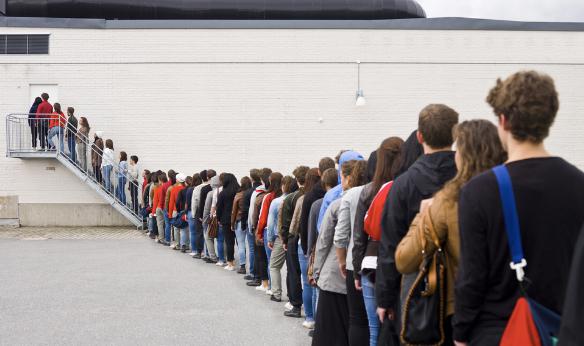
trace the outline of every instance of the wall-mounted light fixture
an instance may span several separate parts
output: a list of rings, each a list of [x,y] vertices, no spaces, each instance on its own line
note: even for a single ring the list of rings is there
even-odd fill
[[[356,94],[356,100],[355,105],[358,106],[362,106],[366,105],[366,100],[363,91],[360,86],[360,61],[357,61],[358,73],[358,88]]]

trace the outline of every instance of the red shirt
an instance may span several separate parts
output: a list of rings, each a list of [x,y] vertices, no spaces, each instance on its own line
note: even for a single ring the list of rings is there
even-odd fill
[[[257,232],[260,239],[263,239],[263,231],[267,224],[270,206],[275,197],[275,193],[273,192],[266,195],[263,200],[257,228]]]
[[[175,185],[171,191],[169,199],[169,205],[168,209],[169,217],[172,217],[173,214],[176,209],[176,199],[180,191],[184,189],[186,187],[183,185]]]
[[[163,210],[165,210],[165,202],[166,194],[168,189],[172,184],[172,183],[169,179],[167,182],[162,185],[161,192],[162,193],[161,198],[160,198],[158,207],[162,209]]]
[[[39,105],[37,109],[36,116],[37,120],[39,118],[47,118],[51,117],[49,115],[53,113],[53,106],[47,101],[43,100]],[[40,115],[43,114],[45,115]]]
[[[67,121],[64,114],[62,112],[60,113],[55,112],[51,114],[49,121],[49,129],[55,127],[55,126],[59,126],[64,128]]]

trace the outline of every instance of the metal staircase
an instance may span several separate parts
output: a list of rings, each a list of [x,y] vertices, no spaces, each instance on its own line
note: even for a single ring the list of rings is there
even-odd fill
[[[115,192],[118,184],[119,168],[117,162],[112,162],[111,183],[111,190],[106,189],[104,182],[99,180],[91,166],[91,159],[92,153],[104,160],[102,150],[96,150],[87,136],[77,132],[76,137],[78,146],[83,142],[86,146],[88,163],[82,164],[77,160],[73,161],[68,153],[64,150],[59,149],[61,137],[65,135],[64,131],[59,131],[55,139],[55,149],[46,151],[34,150],[32,144],[31,125],[40,130],[47,130],[51,114],[42,114],[40,118],[29,119],[29,114],[10,114],[6,116],[6,156],[11,158],[30,159],[40,159],[53,158],[57,160],[100,196],[109,204],[137,227],[142,227],[143,223],[139,210],[135,212],[130,204],[132,199],[128,195],[126,200],[130,202],[125,204],[116,196]],[[140,184],[131,180],[128,172],[121,172],[128,184],[133,184],[140,197],[141,189]],[[67,148],[67,141],[63,138],[65,148]],[[127,189],[123,188],[123,193],[127,194]],[[48,143],[53,143],[50,138]]]

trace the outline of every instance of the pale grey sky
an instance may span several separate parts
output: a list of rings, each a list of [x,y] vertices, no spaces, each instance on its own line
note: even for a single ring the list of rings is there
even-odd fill
[[[465,17],[495,19],[527,21],[565,21],[584,22],[584,0],[417,0],[424,8],[428,17]]]

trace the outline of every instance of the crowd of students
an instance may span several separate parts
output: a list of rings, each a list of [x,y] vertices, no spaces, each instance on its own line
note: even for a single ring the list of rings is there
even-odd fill
[[[141,210],[147,224],[147,234],[158,243],[242,275],[247,284],[276,303],[283,301],[282,270],[286,264],[287,302],[282,311],[285,317],[304,318],[302,325],[310,330],[313,345],[384,345],[417,344],[410,338],[419,336],[427,344],[448,345],[497,345],[502,339],[516,302],[523,293],[558,315],[580,297],[566,294],[572,258],[584,221],[584,174],[570,163],[547,152],[544,146],[560,104],[552,78],[536,71],[524,71],[497,81],[486,98],[498,121],[497,126],[486,120],[460,121],[457,111],[443,104],[430,104],[419,113],[417,129],[406,139],[393,136],[383,140],[367,160],[358,152],[343,149],[335,158],[325,157],[312,167],[300,165],[289,175],[266,168],[252,170],[238,181],[233,174],[206,169],[190,176],[170,170],[143,171]],[[512,259],[498,179],[494,167],[504,168],[511,180],[522,245],[528,265],[508,266]],[[582,336],[577,321],[565,321],[559,341],[565,345],[576,345]],[[440,311],[417,309],[415,317],[409,308],[437,294]],[[410,289],[422,283],[423,293]],[[416,293],[418,302],[409,300]]]
[[[139,216],[139,178],[138,157],[134,155],[130,156],[130,161],[128,165],[128,154],[124,151],[120,151],[115,161],[113,140],[106,139],[104,148],[103,131],[95,131],[93,144],[90,140],[89,135],[91,129],[87,117],[76,118],[74,107],[68,107],[66,117],[59,103],[50,104],[48,93],[42,93],[40,97],[36,97],[28,113],[28,123],[31,133],[31,145],[33,151],[55,151],[58,142],[60,152],[67,155],[68,159],[84,172],[91,173],[98,183],[102,184],[108,191],[112,193],[119,202],[131,208]],[[130,202],[125,198],[128,190],[130,194]],[[87,167],[91,161],[91,172]],[[64,144],[67,140],[67,152]],[[126,191],[126,183],[128,183],[128,188]]]

